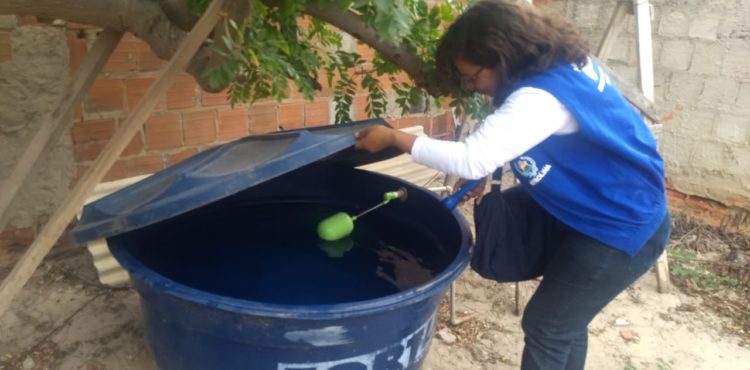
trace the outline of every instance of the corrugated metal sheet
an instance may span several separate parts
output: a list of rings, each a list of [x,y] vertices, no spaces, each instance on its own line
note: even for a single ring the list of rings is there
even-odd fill
[[[433,169],[418,164],[412,160],[410,155],[404,154],[385,161],[378,162],[359,167],[366,170],[390,175],[410,182],[418,186],[429,188],[439,187],[443,185],[444,177],[441,173]],[[92,256],[101,284],[119,286],[129,283],[129,275],[119,264],[110,253],[106,240],[100,239],[88,243],[87,247]],[[146,175],[98,184],[93,194],[87,199],[87,203],[92,202],[109,194],[143,179]],[[414,135],[425,136],[423,126],[414,126],[401,130]]]
[[[123,269],[110,253],[105,239],[100,239],[88,243],[87,247],[92,256],[94,265],[97,271],[100,282],[106,285],[123,285],[129,283],[129,276],[126,270]],[[102,183],[96,186],[95,190],[87,199],[86,204],[90,203],[118,190],[148,177],[148,175],[144,175],[110,182]]]

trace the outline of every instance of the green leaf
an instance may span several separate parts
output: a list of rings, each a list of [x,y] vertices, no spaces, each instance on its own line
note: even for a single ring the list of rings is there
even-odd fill
[[[306,99],[313,99],[316,92],[312,77],[323,71],[329,86],[333,87],[336,122],[348,121],[357,88],[367,90],[366,112],[372,117],[386,112],[387,97],[380,81],[394,81],[400,69],[377,52],[371,63],[365,62],[360,55],[344,49],[341,33],[321,20],[313,18],[303,26],[298,21],[303,13],[306,0],[281,0],[269,7],[261,0],[250,0],[252,12],[241,22],[227,21],[231,31],[213,49],[224,58],[223,64],[205,72],[210,86],[227,86],[232,103],[249,102],[266,98],[283,99],[289,94],[289,80],[293,81]],[[360,19],[375,30],[381,40],[388,40],[416,53],[422,60],[422,72],[431,80],[436,81],[433,54],[442,31],[464,5],[459,0],[430,5],[425,0],[317,0],[318,5],[346,9],[358,15]],[[397,97],[396,102],[404,113],[416,105],[424,104],[424,109],[429,109],[430,103],[423,92],[408,84],[393,84]],[[473,103],[467,96],[451,100],[451,108],[464,109],[472,114],[483,114],[482,105]],[[202,12],[211,0],[188,0],[191,9]]]

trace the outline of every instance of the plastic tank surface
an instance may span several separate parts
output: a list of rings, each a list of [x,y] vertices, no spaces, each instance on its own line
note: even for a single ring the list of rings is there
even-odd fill
[[[148,340],[159,369],[348,370],[395,370],[420,368],[433,336],[438,304],[450,283],[458,277],[468,263],[471,235],[461,214],[446,209],[435,194],[388,176],[337,165],[309,164],[195,210],[107,238],[113,255],[128,270],[141,298]],[[408,190],[408,199],[403,202],[394,201],[356,220],[352,235],[338,242],[319,241],[315,231],[318,221],[335,212],[344,211],[354,215],[382,201],[382,194],[402,187]]]

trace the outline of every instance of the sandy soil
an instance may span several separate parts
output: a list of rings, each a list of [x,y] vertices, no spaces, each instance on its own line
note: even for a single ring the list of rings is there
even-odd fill
[[[649,273],[619,296],[589,326],[590,341],[586,369],[750,369],[750,350],[740,337],[725,332],[722,328],[729,323],[704,307],[700,297],[691,297],[677,291],[661,294],[657,293],[655,273]],[[473,272],[467,272],[457,281],[455,306],[459,317],[470,314],[477,318],[456,326],[451,326],[446,303],[442,313],[424,370],[485,369],[518,369],[523,345],[523,334],[520,328],[520,316],[514,315],[514,284],[499,284],[483,279]]]
[[[747,310],[749,293],[747,284],[730,290],[700,289],[691,281],[673,276],[672,281],[680,287],[672,285],[668,293],[658,293],[655,271],[651,271],[622,293],[597,316],[589,327],[589,346],[586,369],[622,369],[626,370],[657,369],[750,369],[750,333],[746,330],[750,314]],[[482,278],[468,269],[455,283],[456,298],[454,302],[455,320],[470,319],[456,326],[451,323],[448,298],[443,302],[431,350],[423,370],[483,369],[519,369],[523,341],[515,284],[500,284]],[[748,267],[748,238],[730,236],[720,231],[694,223],[677,216],[670,245],[674,247],[686,247],[703,252],[707,262],[730,256],[736,265]],[[521,292],[528,298],[538,284],[538,280],[521,284]],[[744,307],[744,312],[732,315],[729,305]],[[462,206],[462,210],[471,224],[471,212],[468,206]],[[522,296],[520,302],[521,312],[525,300]]]
[[[19,369],[128,369],[147,370],[155,368],[144,337],[143,325],[137,294],[130,288],[113,289],[99,285],[88,251],[79,246],[62,246],[54,249],[19,296],[13,302],[11,310],[0,317],[0,370]],[[649,273],[624,292],[591,323],[587,369],[750,369],[750,352],[747,335],[726,329],[736,327],[731,320],[706,307],[705,296],[687,294],[675,288],[668,294],[657,294],[655,274]],[[458,325],[450,325],[448,300],[443,302],[433,340],[423,370],[518,369],[523,342],[519,316],[515,314],[515,289],[513,284],[499,284],[486,280],[467,270],[456,283],[456,308],[458,318],[474,317]]]

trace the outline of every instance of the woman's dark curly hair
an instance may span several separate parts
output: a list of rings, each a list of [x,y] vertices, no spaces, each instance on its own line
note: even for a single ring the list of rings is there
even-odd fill
[[[450,79],[452,85],[460,87],[460,75],[455,69],[453,61],[458,56],[476,65],[492,69],[499,67],[499,86],[506,86],[531,73],[545,70],[557,63],[566,62],[584,65],[588,51],[580,35],[573,25],[565,20],[542,11],[530,5],[511,0],[481,0],[466,9],[448,29],[441,39],[436,54],[437,70]]]

